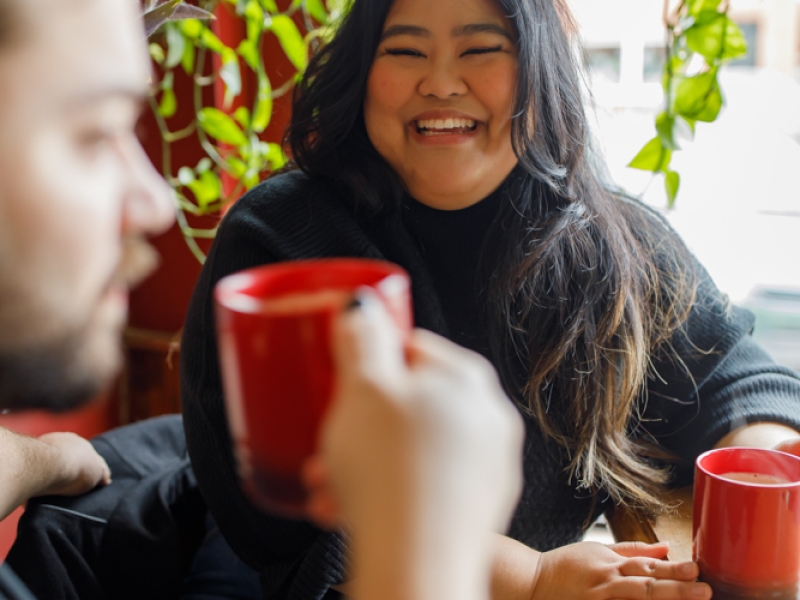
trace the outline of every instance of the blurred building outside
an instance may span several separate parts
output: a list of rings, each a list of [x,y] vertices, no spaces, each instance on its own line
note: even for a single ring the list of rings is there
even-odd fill
[[[716,123],[698,123],[694,142],[682,144],[683,149],[675,154],[672,163],[683,179],[675,208],[667,212],[663,181],[649,174],[625,167],[645,143],[655,135],[654,117],[663,107],[661,76],[665,57],[664,0],[569,0],[581,30],[595,112],[596,136],[614,182],[654,207],[661,209],[720,287],[737,304],[745,306],[756,314],[755,336],[777,361],[800,371],[800,0],[731,0],[731,18],[738,23],[748,42],[748,55],[726,67],[720,77],[727,104]],[[606,543],[614,541],[603,517],[587,533],[584,539]]]
[[[730,16],[741,27],[749,45],[748,54],[725,68],[720,76],[726,106],[716,123],[698,123],[694,142],[686,142],[674,156],[672,163],[683,179],[675,208],[666,215],[722,290],[736,303],[748,307],[757,314],[756,337],[779,362],[800,370],[800,0],[730,0]],[[615,183],[659,209],[667,206],[662,179],[625,167],[645,142],[655,135],[654,118],[662,107],[661,73],[665,55],[665,31],[663,21],[663,0],[569,0],[580,28],[595,106],[596,135]]]

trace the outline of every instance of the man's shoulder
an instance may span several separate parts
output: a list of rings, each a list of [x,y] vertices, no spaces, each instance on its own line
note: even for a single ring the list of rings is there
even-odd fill
[[[7,564],[0,564],[0,600],[36,600],[27,588]]]

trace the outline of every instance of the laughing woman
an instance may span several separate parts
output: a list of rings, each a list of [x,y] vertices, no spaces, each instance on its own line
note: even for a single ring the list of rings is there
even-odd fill
[[[316,599],[348,579],[342,538],[305,523],[282,520],[257,512],[239,492],[222,403],[210,291],[222,276],[255,265],[306,258],[356,256],[387,259],[403,266],[411,273],[416,322],[488,357],[526,420],[525,488],[508,536],[497,535],[493,589],[494,598],[646,598],[707,598],[707,587],[691,583],[697,567],[651,560],[665,556],[664,547],[611,547],[579,542],[588,524],[611,505],[620,504],[658,513],[666,486],[686,485],[694,457],[718,444],[773,445],[796,436],[800,423],[800,379],[790,371],[777,366],[751,341],[752,315],[729,305],[663,218],[638,202],[616,194],[601,177],[601,160],[590,144],[573,37],[575,27],[562,0],[357,0],[335,39],[315,57],[297,89],[288,140],[296,169],[263,183],[238,202],[224,220],[196,290],[185,327],[182,356],[182,393],[188,445],[198,481],[219,527],[238,554],[260,572],[266,597]]]

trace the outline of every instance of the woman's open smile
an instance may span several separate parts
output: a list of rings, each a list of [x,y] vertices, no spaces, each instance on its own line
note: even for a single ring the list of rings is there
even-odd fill
[[[478,129],[483,123],[471,116],[459,111],[435,110],[422,113],[414,118],[408,126],[415,138],[416,143],[422,144],[441,145],[464,143],[474,138],[478,134]]]
[[[399,175],[411,194],[421,202],[440,209],[460,209],[480,201],[500,185],[518,162],[510,142],[517,69],[516,33],[512,25],[492,0],[443,0],[434,4],[424,0],[396,0],[387,17],[368,81],[364,110],[367,133],[375,148]]]

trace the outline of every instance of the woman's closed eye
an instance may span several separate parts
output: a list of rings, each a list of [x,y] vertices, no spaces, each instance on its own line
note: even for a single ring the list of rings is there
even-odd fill
[[[496,45],[498,46],[486,47],[479,47],[471,48],[463,52],[461,56],[474,55],[480,55],[498,52],[502,51],[502,45]]]
[[[424,57],[424,54],[417,50],[410,48],[386,48],[384,52],[389,55],[398,56],[403,56]]]

